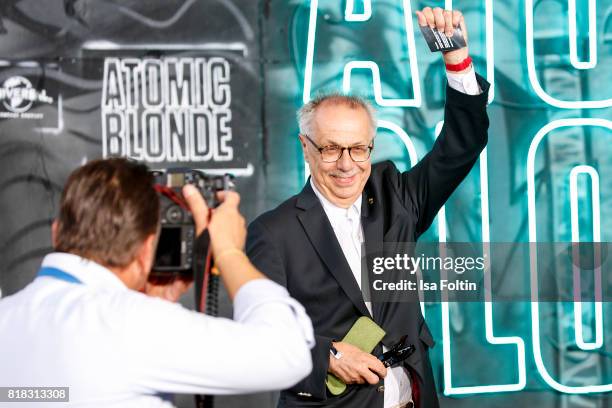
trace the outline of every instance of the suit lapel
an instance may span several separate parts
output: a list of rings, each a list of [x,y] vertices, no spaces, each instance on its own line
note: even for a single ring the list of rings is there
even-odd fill
[[[322,206],[311,187],[308,181],[305,187],[298,197],[296,206],[304,211],[298,214],[298,218],[310,241],[318,254],[351,301],[364,316],[371,316],[363,300],[363,296],[347,261],[337,240],[332,227]]]
[[[365,243],[368,248],[382,248],[383,236],[383,231],[382,208],[376,201],[374,195],[372,194],[366,189],[363,194],[361,215],[362,217],[362,225],[364,232],[364,237]]]
[[[367,273],[371,288],[370,280],[372,277],[369,267],[372,263],[372,255],[376,253],[381,254],[383,251],[383,229],[382,208],[380,204],[376,202],[374,195],[367,186],[362,197],[361,219],[364,236],[364,244],[362,258],[365,257],[366,266],[362,269],[362,273]],[[379,302],[372,302],[373,317],[376,322],[380,324],[381,320],[382,304]],[[364,288],[364,290],[369,290],[369,288]]]
[[[399,240],[399,236],[388,237],[393,241],[385,242],[385,216],[389,216],[388,211],[380,200],[381,194],[376,194],[374,185],[368,181],[364,190],[362,204],[362,226],[364,231],[365,251],[362,255],[367,257],[368,267],[364,268],[364,272],[368,274],[368,279],[375,279],[369,266],[373,265],[373,256],[392,256],[405,250],[406,246],[394,241]],[[393,345],[404,333],[393,331],[391,321],[395,317],[401,315],[406,303],[405,295],[399,292],[386,292],[369,297],[377,301],[372,302],[373,317],[375,322],[388,332],[383,342],[387,346]],[[389,225],[395,223],[395,217]]]

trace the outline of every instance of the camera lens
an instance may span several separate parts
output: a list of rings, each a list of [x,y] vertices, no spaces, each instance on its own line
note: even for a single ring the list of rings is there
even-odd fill
[[[169,207],[166,212],[166,218],[168,222],[173,224],[180,223],[183,219],[183,212],[179,206],[175,205],[174,205],[170,207]]]

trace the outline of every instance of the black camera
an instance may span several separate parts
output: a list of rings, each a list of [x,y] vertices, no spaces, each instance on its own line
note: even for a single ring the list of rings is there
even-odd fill
[[[208,242],[204,245],[197,245],[194,220],[190,211],[182,195],[182,187],[187,184],[192,184],[198,189],[206,201],[209,208],[215,208],[220,204],[216,196],[217,192],[234,189],[233,178],[230,174],[220,175],[208,175],[201,171],[183,168],[173,168],[162,171],[158,170],[152,171],[155,181],[155,187],[160,196],[160,214],[161,230],[154,263],[151,275],[157,277],[180,275],[187,277],[193,276],[194,268],[194,258],[199,257],[206,257]]]

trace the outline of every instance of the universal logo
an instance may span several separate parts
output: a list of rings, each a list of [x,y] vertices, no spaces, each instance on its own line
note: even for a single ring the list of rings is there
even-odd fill
[[[22,76],[13,76],[4,81],[0,90],[0,101],[6,110],[5,112],[0,111],[0,118],[43,119],[43,113],[32,113],[28,111],[35,102],[53,104],[53,98],[47,95],[46,90],[43,89],[40,91],[32,87],[32,83],[26,78]]]

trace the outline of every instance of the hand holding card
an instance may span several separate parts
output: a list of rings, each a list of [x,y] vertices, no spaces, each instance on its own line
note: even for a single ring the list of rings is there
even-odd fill
[[[439,51],[444,52],[456,50],[465,47],[466,45],[462,32],[460,28],[455,28],[453,35],[449,37],[444,32],[440,32],[436,29],[428,26],[420,26],[421,31],[431,51],[435,52]]]
[[[463,15],[460,11],[454,10],[444,10],[438,7],[433,9],[429,7],[425,7],[420,11],[416,11],[419,26],[429,47],[432,52],[441,51],[446,65],[456,65],[466,60],[469,54],[468,47],[468,34]]]

